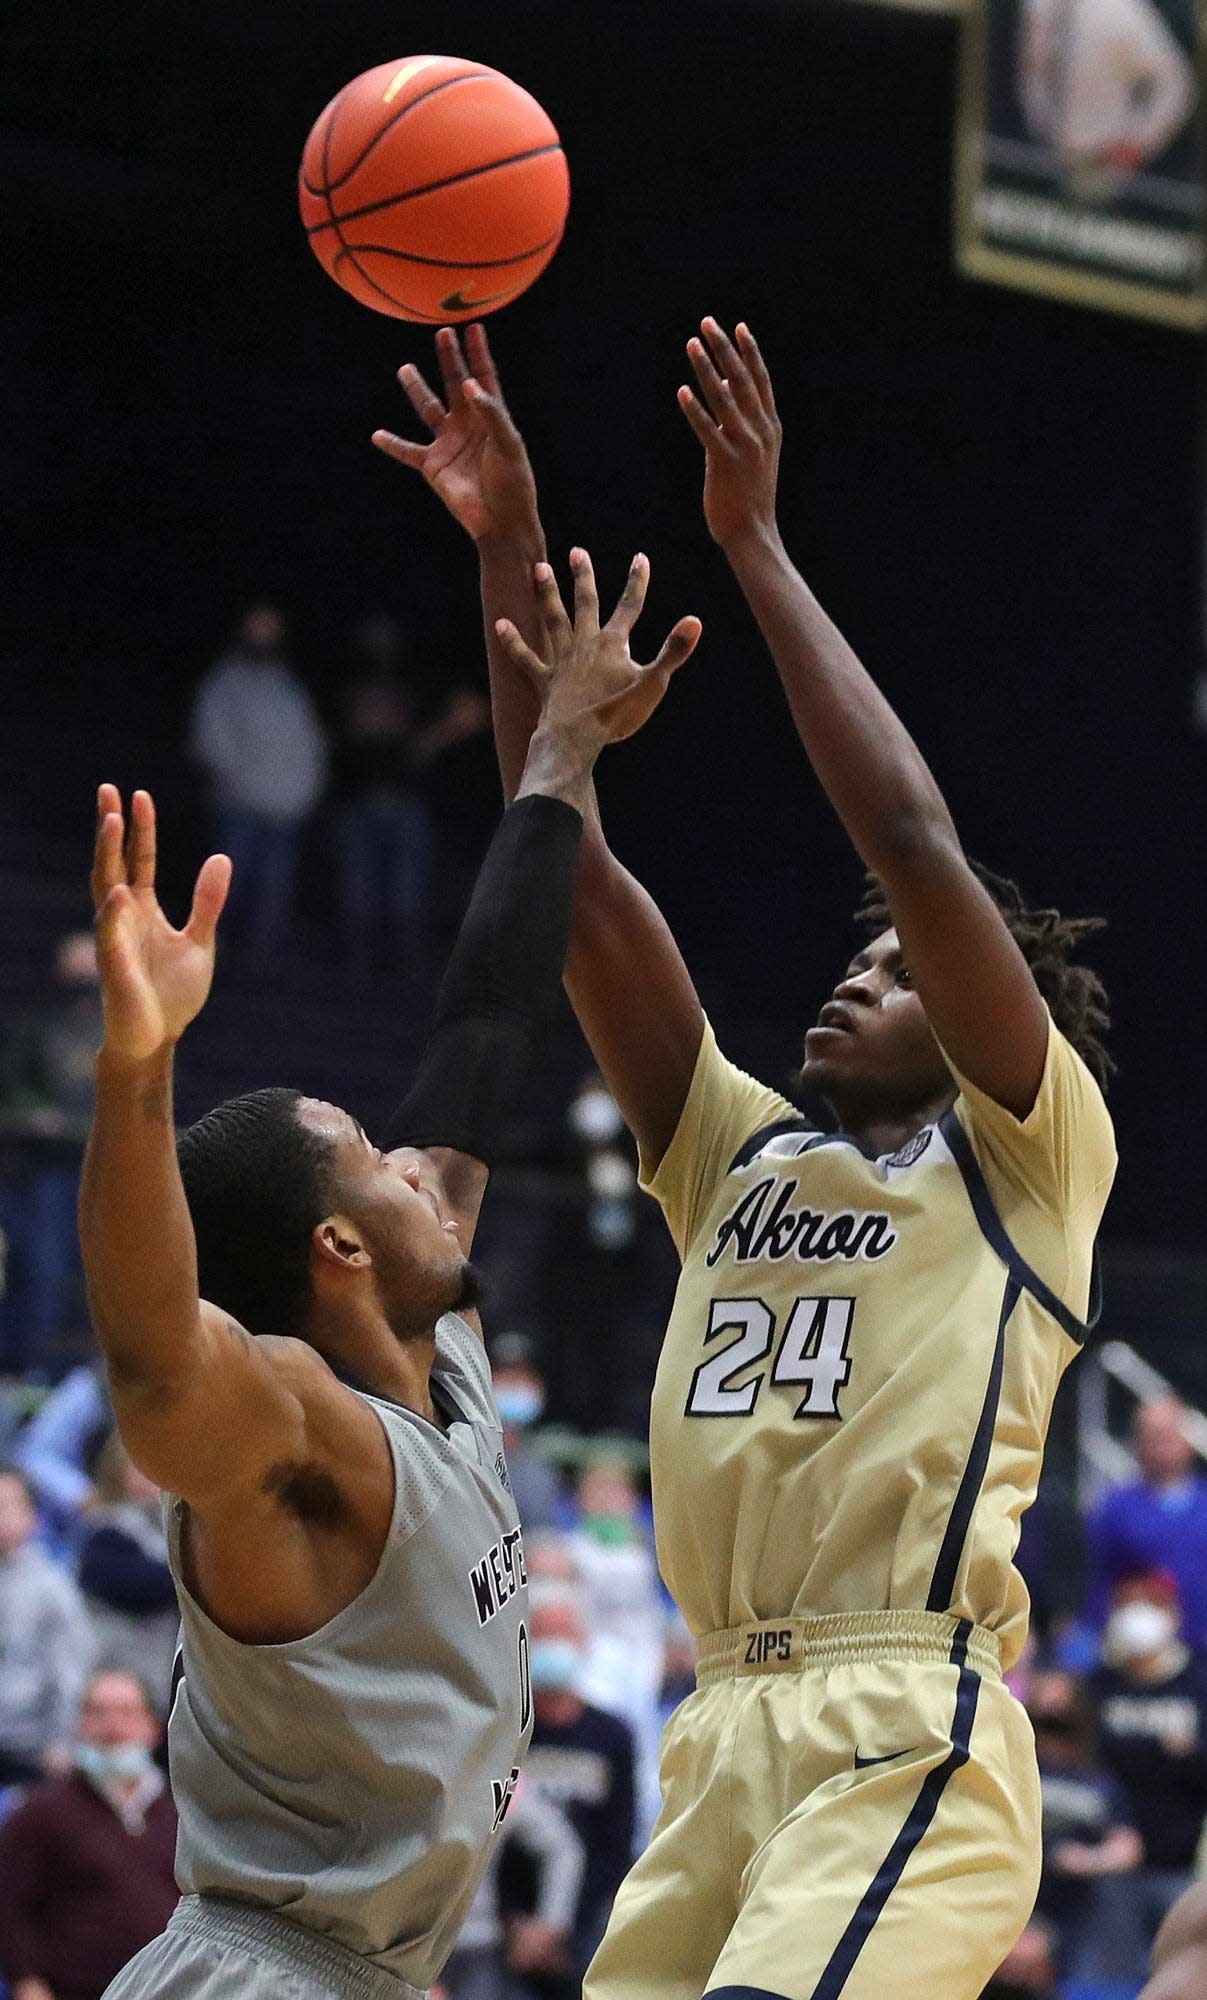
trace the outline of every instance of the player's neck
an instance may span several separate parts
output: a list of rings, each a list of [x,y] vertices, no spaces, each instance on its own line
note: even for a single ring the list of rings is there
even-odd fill
[[[400,1404],[433,1422],[440,1422],[431,1398],[430,1379],[435,1353],[435,1328],[419,1330],[413,1338],[400,1340],[384,1319],[375,1318],[347,1324],[321,1326],[315,1330],[314,1344],[335,1372],[369,1393]]]
[[[865,1100],[830,1100],[842,1130],[857,1140],[862,1148],[878,1158],[897,1152],[926,1127],[936,1122],[950,1107],[954,1100],[954,1093],[945,1091],[930,1101],[907,1111],[893,1110],[882,1103],[874,1105]]]

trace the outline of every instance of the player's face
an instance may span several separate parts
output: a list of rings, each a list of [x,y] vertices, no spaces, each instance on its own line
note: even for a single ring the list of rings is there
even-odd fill
[[[931,1106],[938,1097],[954,1092],[954,1084],[906,966],[896,932],[890,929],[857,952],[805,1038],[802,1084],[831,1103],[844,1121],[885,1112],[905,1115]]]
[[[443,1204],[439,1184],[423,1157],[409,1150],[387,1154],[375,1147],[358,1122],[336,1107],[309,1101],[299,1115],[331,1142],[335,1150],[335,1196],[357,1229],[370,1258],[375,1291],[389,1324],[400,1338],[428,1330],[441,1312],[472,1303],[473,1276]]]

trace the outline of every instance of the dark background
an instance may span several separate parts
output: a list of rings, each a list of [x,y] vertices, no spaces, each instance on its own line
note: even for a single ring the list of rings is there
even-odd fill
[[[949,22],[826,7],[445,4],[436,14],[382,4],[248,0],[174,9],[33,0],[9,11],[0,38],[0,143],[7,241],[0,386],[8,547],[0,823],[50,846],[86,839],[95,778],[137,781],[181,730],[192,686],[248,592],[280,593],[294,617],[302,665],[329,692],[351,618],[378,603],[404,614],[433,682],[481,673],[472,554],[420,485],[370,451],[369,431],[408,416],[392,370],[429,352],[428,335],[360,308],[319,272],[296,218],[293,177],[309,125],[336,88],[363,67],[435,48],[497,64],[535,92],[560,126],[574,194],[565,245],[533,291],[491,324],[498,360],[538,468],[554,551],[584,540],[610,587],[637,546],[653,555],[648,645],[684,610],[705,618],[702,648],[649,734],[610,761],[603,792],[614,843],[663,901],[732,1050],[778,1082],[844,960],[859,871],[795,744],[768,661],[700,516],[698,452],[674,405],[684,342],[703,312],[752,321],[772,365],[786,429],[781,508],[789,547],[920,738],[972,852],[1019,877],[1029,895],[1111,918],[1099,959],[1115,997],[1121,1173],[1106,1227],[1115,1241],[1204,1248],[1197,1134],[1207,1120],[1202,1054],[1204,778],[1187,721],[1197,633],[1195,434],[1198,347],[1185,336],[963,283],[951,271],[949,178],[957,32]],[[192,865],[204,834],[188,823],[173,847],[177,869]]]

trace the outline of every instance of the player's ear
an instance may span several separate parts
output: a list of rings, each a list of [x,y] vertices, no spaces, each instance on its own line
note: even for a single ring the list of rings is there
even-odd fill
[[[320,1263],[350,1269],[368,1268],[373,1262],[362,1233],[354,1222],[345,1215],[336,1214],[328,1217],[316,1225],[312,1233],[312,1251]]]

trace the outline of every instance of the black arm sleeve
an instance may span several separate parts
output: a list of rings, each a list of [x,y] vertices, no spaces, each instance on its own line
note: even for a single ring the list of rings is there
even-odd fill
[[[410,1090],[388,1122],[387,1144],[449,1147],[493,1167],[506,1136],[542,1025],[550,1012],[562,978],[572,916],[582,817],[564,801],[532,794],[512,804],[505,813],[482,863],[475,889],[439,991],[434,1030]]]

